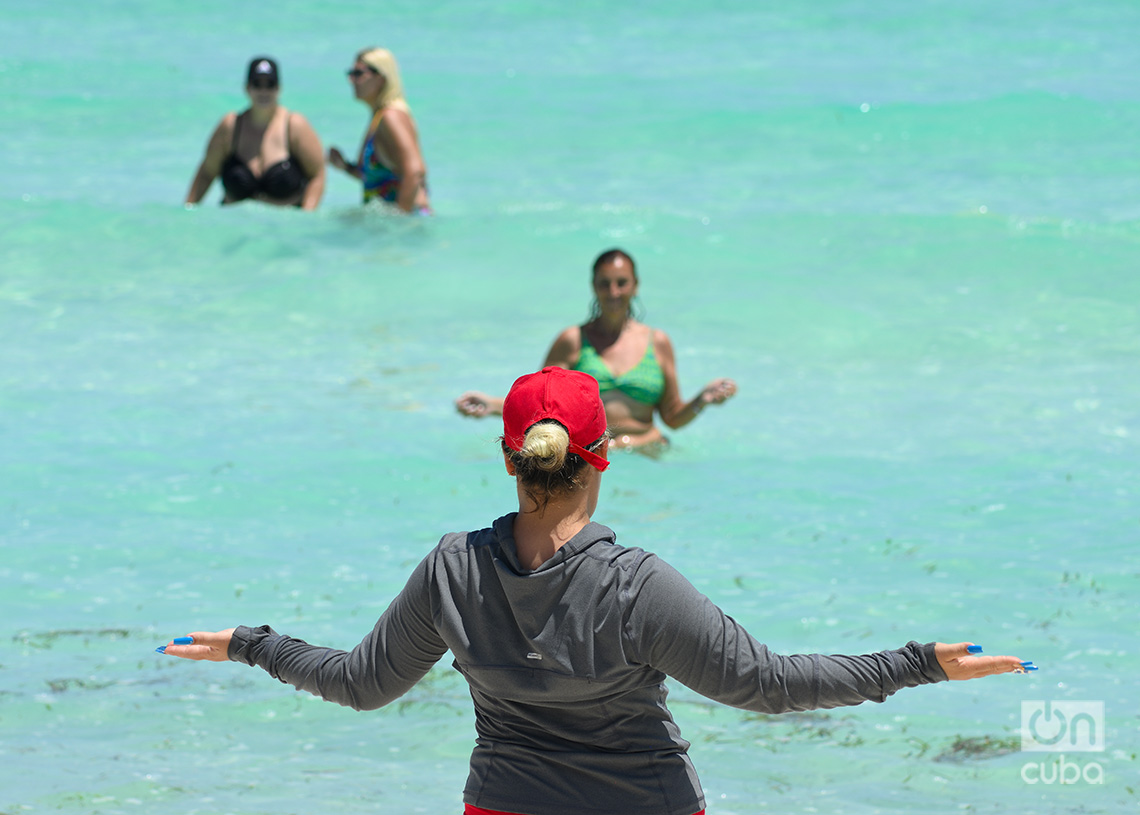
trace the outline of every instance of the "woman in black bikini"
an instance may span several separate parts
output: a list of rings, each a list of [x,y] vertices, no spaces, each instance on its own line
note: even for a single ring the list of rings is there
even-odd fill
[[[252,199],[280,206],[297,206],[310,211],[317,207],[323,194],[325,182],[325,169],[323,151],[319,138],[303,115],[278,106],[279,82],[277,65],[271,58],[259,57],[250,62],[246,90],[251,102],[250,107],[240,114],[228,113],[214,130],[186,198],[186,205],[196,205],[204,196],[215,179],[220,175],[225,192],[222,204]]]

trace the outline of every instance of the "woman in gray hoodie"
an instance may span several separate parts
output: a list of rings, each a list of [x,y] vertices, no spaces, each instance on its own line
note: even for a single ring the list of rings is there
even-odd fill
[[[302,690],[361,711],[383,707],[407,692],[449,649],[468,683],[475,708],[477,737],[464,794],[467,814],[516,813],[535,815],[695,815],[705,808],[701,787],[678,728],[666,705],[666,676],[718,702],[751,711],[776,713],[880,702],[904,687],[1034,669],[1013,656],[978,656],[973,644],[909,643],[901,648],[858,656],[780,655],[772,653],[664,561],[645,550],[617,545],[613,531],[592,521],[609,450],[605,413],[596,381],[585,373],[550,367],[518,379],[504,401],[502,446],[506,471],[516,479],[519,508],[479,531],[448,534],[422,562],[364,640],[350,652],[311,645],[264,627],[193,633],[158,649],[188,659],[244,662]]]

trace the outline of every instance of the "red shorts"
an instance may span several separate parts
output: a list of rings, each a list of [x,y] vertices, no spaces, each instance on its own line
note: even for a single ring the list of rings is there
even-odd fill
[[[519,815],[516,813],[508,813],[480,808],[469,804],[465,804],[464,815]],[[693,814],[696,815],[704,815],[705,809]]]

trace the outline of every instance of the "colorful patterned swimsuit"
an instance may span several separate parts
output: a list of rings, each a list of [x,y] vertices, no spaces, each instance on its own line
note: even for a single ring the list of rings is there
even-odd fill
[[[367,203],[377,198],[390,203],[396,203],[398,195],[400,178],[393,170],[382,163],[375,149],[374,141],[376,130],[374,129],[364,146],[361,163],[363,187],[363,201]]]
[[[384,164],[375,148],[374,142],[383,113],[382,111],[375,119],[375,123],[362,151],[361,162],[363,189],[363,200],[365,204],[377,199],[393,204],[397,203],[400,183],[400,177],[395,171]],[[427,206],[420,206],[413,213],[420,215],[432,215],[432,210]]]

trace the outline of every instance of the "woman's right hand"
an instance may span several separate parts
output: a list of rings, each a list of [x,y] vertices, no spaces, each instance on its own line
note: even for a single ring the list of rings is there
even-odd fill
[[[348,164],[340,150],[336,146],[331,146],[328,152],[328,163],[334,167],[342,171],[347,169]]]
[[[1024,673],[1037,670],[1033,663],[1014,656],[979,656],[980,647],[968,642],[949,644],[935,642],[935,654],[940,665],[950,680],[966,680],[1004,673]]]
[[[495,400],[484,393],[468,391],[456,400],[455,405],[458,412],[465,416],[480,418],[491,415],[495,412]]]

